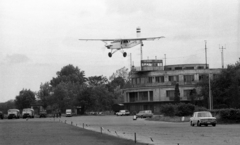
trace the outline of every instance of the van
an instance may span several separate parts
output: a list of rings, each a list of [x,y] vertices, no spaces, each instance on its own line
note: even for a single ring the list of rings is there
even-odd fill
[[[8,119],[16,118],[19,119],[20,117],[20,111],[17,109],[9,109],[8,112]]]
[[[30,108],[25,108],[24,110],[23,108],[22,114],[22,118],[29,118],[27,117],[31,118],[34,118],[34,110]]]
[[[66,109],[66,117],[71,117],[72,115],[72,110],[70,109]]]

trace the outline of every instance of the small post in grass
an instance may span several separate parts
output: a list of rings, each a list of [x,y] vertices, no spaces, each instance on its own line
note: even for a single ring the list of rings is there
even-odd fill
[[[134,141],[136,144],[136,133],[134,133]]]
[[[84,122],[83,124],[83,130],[84,128]]]
[[[100,127],[101,133],[102,135],[102,127]]]

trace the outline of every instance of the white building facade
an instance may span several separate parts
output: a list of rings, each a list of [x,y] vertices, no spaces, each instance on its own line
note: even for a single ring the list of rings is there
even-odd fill
[[[201,89],[196,87],[196,83],[200,81],[205,77],[212,79],[221,73],[221,69],[209,69],[207,64],[189,64],[171,65],[167,65],[163,67],[162,60],[141,60],[141,67],[135,68],[137,67],[132,67],[131,72],[131,87],[123,90],[124,94],[124,104],[126,108],[132,112],[137,112],[143,110],[151,110],[155,113],[159,113],[161,104],[170,103],[174,102],[175,87],[177,83],[179,84],[180,98],[180,102],[190,102],[190,96],[193,89],[197,94]]]

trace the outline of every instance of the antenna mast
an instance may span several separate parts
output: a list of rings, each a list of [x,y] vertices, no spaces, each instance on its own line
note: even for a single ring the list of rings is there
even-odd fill
[[[224,67],[224,62],[223,49],[225,49],[226,49],[226,45],[225,44],[225,48],[222,46],[222,48],[220,48],[220,45],[219,48],[220,49],[222,49],[221,54],[222,66],[222,70]]]
[[[208,68],[207,65],[207,41],[205,39],[205,57],[206,69]]]
[[[137,36],[139,38],[141,34],[141,28],[139,27],[136,28]],[[142,47],[143,45],[141,39],[140,42],[140,54],[141,56],[140,57],[142,61]]]

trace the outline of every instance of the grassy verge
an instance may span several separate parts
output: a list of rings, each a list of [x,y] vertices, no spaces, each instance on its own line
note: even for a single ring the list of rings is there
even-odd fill
[[[190,118],[190,116],[182,117],[174,116],[172,117],[166,116],[157,115],[149,119],[146,120],[155,121],[159,121],[174,122],[189,122]]]

